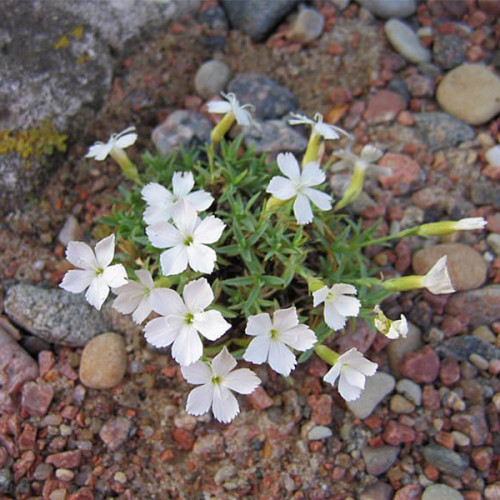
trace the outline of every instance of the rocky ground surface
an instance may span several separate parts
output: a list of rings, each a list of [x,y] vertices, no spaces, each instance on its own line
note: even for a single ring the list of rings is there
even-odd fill
[[[231,8],[232,1],[203,2],[198,10],[126,48],[123,28],[94,39],[121,54],[102,108],[71,141],[63,163],[35,199],[1,218],[0,251],[1,305],[0,334],[0,498],[59,500],[203,498],[415,500],[500,500],[500,189],[500,166],[487,163],[484,153],[498,142],[499,131],[500,3],[494,0],[358,1],[341,0],[317,1],[297,12],[297,1],[274,1],[266,12]],[[389,342],[362,324],[337,339],[341,352],[354,345],[379,364],[379,372],[369,379],[362,399],[347,405],[333,388],[321,381],[328,367],[316,358],[297,368],[291,384],[262,367],[256,370],[264,383],[252,396],[239,398],[243,413],[227,426],[207,416],[196,418],[183,411],[188,387],[171,357],[148,349],[138,328],[106,306],[99,314],[79,298],[56,288],[68,266],[63,254],[68,240],[96,238],[95,217],[107,213],[121,177],[113,162],[95,163],[83,158],[90,144],[134,124],[141,135],[135,151],[156,146],[166,153],[181,144],[205,140],[212,123],[204,104],[222,90],[236,92],[243,102],[254,101],[264,133],[247,132],[246,141],[271,156],[282,150],[304,151],[307,138],[285,124],[288,111],[322,112],[327,120],[354,133],[358,146],[370,142],[386,151],[379,164],[390,168],[393,174],[371,178],[351,212],[370,223],[382,216],[384,232],[441,219],[482,216],[489,222],[485,230],[428,241],[416,238],[401,242],[392,249],[374,248],[368,253],[385,274],[425,272],[440,255],[447,254],[457,294],[437,297],[427,292],[407,293],[383,305],[392,318],[404,313],[412,323],[408,339]],[[345,172],[332,176],[332,192],[340,193],[349,177]]]

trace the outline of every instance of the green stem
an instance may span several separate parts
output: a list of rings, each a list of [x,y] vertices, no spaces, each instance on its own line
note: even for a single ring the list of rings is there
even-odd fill
[[[134,182],[140,186],[142,185],[142,181],[141,181],[136,167],[122,148],[113,147],[110,152],[110,154],[114,160],[118,163],[125,177],[126,178]]]

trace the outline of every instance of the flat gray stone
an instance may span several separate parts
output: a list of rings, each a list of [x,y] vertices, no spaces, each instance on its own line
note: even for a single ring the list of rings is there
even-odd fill
[[[383,400],[385,396],[391,393],[394,389],[396,383],[394,377],[383,372],[376,372],[372,377],[367,377],[365,387],[360,396],[357,400],[346,402],[347,406],[354,414],[357,418],[364,419],[368,417],[375,409],[379,403]]]
[[[442,357],[451,357],[461,361],[468,361],[471,354],[476,354],[489,361],[493,359],[500,359],[500,349],[492,344],[483,340],[475,335],[462,335],[444,340],[443,342],[436,346],[436,352]]]
[[[389,446],[382,446],[373,448],[368,446],[362,449],[362,454],[366,467],[367,473],[377,476],[382,474],[392,467],[398,456],[400,449],[399,447]]]
[[[28,284],[17,284],[8,289],[4,304],[5,312],[11,321],[31,334],[40,338],[50,343],[75,347],[84,346],[93,336],[110,330],[104,313],[93,308],[85,301],[84,294],[73,294],[60,289],[46,289]]]
[[[435,444],[429,444],[422,449],[425,460],[433,465],[442,472],[451,476],[460,478],[465,472],[469,464],[469,459],[466,455],[458,453],[442,446]]]
[[[455,489],[443,484],[435,484],[427,487],[424,491],[422,496],[422,500],[463,500],[463,495]]]
[[[260,122],[258,127],[249,127],[244,130],[245,144],[248,147],[253,147],[256,154],[259,155],[264,153],[275,154],[286,151],[296,154],[303,153],[307,146],[307,141],[300,133],[293,129],[281,120],[269,120],[264,122]]]
[[[500,285],[489,285],[476,290],[471,290],[452,294],[446,306],[446,312],[452,315],[462,313],[467,315],[472,326],[488,325],[498,320],[500,316],[499,312],[500,308]]]
[[[417,0],[356,0],[358,4],[365,8],[377,16],[385,19],[396,18],[405,18],[410,16],[415,13],[417,5]]]
[[[418,36],[409,25],[396,19],[391,19],[386,22],[384,29],[388,39],[397,52],[410,62],[415,63],[425,63],[431,61],[431,52],[422,45]]]

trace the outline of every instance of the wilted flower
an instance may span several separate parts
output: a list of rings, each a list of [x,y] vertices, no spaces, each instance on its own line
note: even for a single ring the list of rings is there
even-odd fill
[[[205,210],[212,204],[213,198],[208,192],[201,190],[191,192],[194,186],[194,175],[190,172],[175,172],[172,179],[172,192],[158,183],[150,183],[143,187],[141,191],[142,198],[148,204],[143,216],[144,221],[150,225],[162,222],[167,222],[171,219],[172,210],[181,200],[185,200],[189,204],[198,212]]]
[[[148,342],[156,347],[166,347],[172,344],[172,356],[180,365],[189,365],[200,359],[203,353],[203,345],[199,334],[210,340],[215,340],[222,336],[231,326],[222,316],[220,312],[214,310],[204,311],[213,302],[214,296],[211,288],[204,277],[188,283],[184,288],[182,297],[172,289],[158,289],[152,300],[153,309],[163,317],[152,319],[145,327],[145,337]]]
[[[334,330],[339,330],[345,326],[347,317],[356,317],[359,313],[361,303],[357,298],[349,296],[358,292],[353,285],[340,283],[334,285],[330,288],[325,286],[313,293],[313,302],[314,308],[325,301],[324,312],[324,317],[326,324]]]
[[[212,408],[214,416],[219,422],[226,423],[232,421],[239,412],[239,405],[232,391],[242,394],[251,394],[262,381],[250,370],[246,368],[234,370],[237,363],[225,346],[218,355],[209,363],[198,361],[188,366],[183,366],[181,370],[184,377],[189,384],[201,385],[191,391],[187,400],[186,410],[189,414],[197,416],[204,414]]]
[[[295,307],[275,311],[272,321],[269,314],[265,313],[249,316],[245,333],[254,337],[244,354],[243,359],[259,365],[267,361],[276,372],[288,376],[296,364],[295,356],[289,347],[301,351],[305,351],[313,346],[317,340],[316,335],[305,325],[300,324]]]
[[[110,265],[114,257],[115,237],[113,234],[96,243],[95,252],[86,243],[72,241],[67,245],[66,256],[70,263],[80,269],[67,271],[59,286],[67,291],[74,293],[80,293],[88,288],[85,297],[90,304],[99,310],[109,294],[110,287],[119,287],[127,283],[127,276],[126,271],[122,264]]]
[[[287,121],[291,125],[310,125],[313,131],[324,139],[327,140],[339,139],[340,134],[351,137],[346,131],[339,127],[323,122],[323,117],[320,113],[316,113],[313,119],[301,114],[291,113],[292,118]]]
[[[379,305],[375,305],[374,312],[378,315],[374,319],[374,323],[376,328],[389,339],[406,338],[408,331],[408,324],[405,316],[401,314],[400,319],[398,320],[391,320],[385,316]]]
[[[310,201],[322,211],[331,209],[332,203],[331,196],[311,187],[321,184],[325,181],[325,174],[321,169],[317,162],[312,162],[305,165],[302,171],[296,159],[292,153],[280,153],[277,158],[277,163],[280,170],[287,178],[280,176],[276,176],[272,178],[266,191],[271,194],[276,198],[280,200],[286,200],[296,198],[293,206],[294,214],[299,224],[306,224],[312,222],[313,218],[313,214]]]
[[[473,230],[482,229],[487,225],[487,221],[482,217],[475,217],[473,218],[465,218],[458,221],[444,221],[424,224],[417,227],[416,230],[416,234],[420,236],[440,236],[450,234],[462,230]]]

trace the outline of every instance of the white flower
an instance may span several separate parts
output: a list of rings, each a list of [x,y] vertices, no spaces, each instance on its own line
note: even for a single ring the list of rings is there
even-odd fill
[[[402,313],[399,320],[391,320],[385,316],[379,305],[375,305],[374,312],[378,315],[374,319],[374,323],[376,328],[389,339],[406,338],[408,331],[408,324],[405,317]]]
[[[313,219],[313,214],[310,201],[322,211],[331,209],[332,203],[332,197],[312,187],[321,184],[325,181],[325,174],[320,168],[318,162],[313,162],[306,164],[301,172],[298,162],[292,153],[280,153],[277,158],[277,163],[280,170],[287,178],[280,176],[276,176],[272,178],[267,189],[275,198],[282,200],[296,198],[293,206],[294,214],[299,224],[305,224],[310,223]]]
[[[253,124],[253,119],[250,113],[247,109],[253,109],[253,105],[249,104],[240,105],[234,93],[230,93],[226,94],[222,92],[220,93],[227,101],[211,101],[207,103],[208,113],[221,114],[233,113],[236,120],[239,125],[247,126]]]
[[[347,401],[352,401],[358,398],[364,388],[366,377],[374,375],[377,369],[378,365],[368,360],[355,348],[351,348],[349,351],[339,356],[335,364],[327,373],[324,377],[324,381],[333,385],[340,376],[338,389],[341,396]]]
[[[302,351],[310,349],[317,341],[316,334],[305,325],[300,324],[295,307],[282,309],[275,312],[272,321],[269,314],[265,313],[249,316],[245,333],[254,337],[243,356],[245,360],[258,364],[268,361],[271,367],[277,372],[287,376],[296,365],[296,359],[289,347]]]
[[[326,140],[333,140],[339,138],[341,134],[351,138],[352,136],[339,127],[329,124],[323,122],[323,117],[320,113],[316,113],[313,120],[306,116],[295,113],[291,113],[292,118],[287,121],[291,125],[311,125],[314,132],[321,136]]]
[[[201,278],[188,283],[184,288],[182,297],[172,289],[158,289],[152,299],[153,310],[163,316],[149,321],[145,328],[145,337],[148,342],[158,348],[166,347],[172,344],[172,356],[180,365],[189,365],[200,359],[203,353],[203,345],[199,334],[212,341],[222,336],[231,326],[222,316],[220,312],[214,310],[204,311],[215,299],[211,288],[205,278]]]
[[[130,127],[117,134],[112,134],[107,143],[97,142],[92,146],[90,148],[86,156],[88,158],[93,158],[99,161],[102,161],[115,150],[122,150],[135,143],[137,137],[137,133],[135,133],[135,127]]]
[[[152,297],[162,288],[154,288],[154,283],[150,272],[146,270],[139,270],[135,272],[140,282],[131,280],[126,284],[113,290],[117,294],[112,307],[123,314],[131,314],[134,321],[139,324],[143,322],[152,311]]]
[[[169,249],[162,253],[160,258],[161,268],[164,275],[173,275],[181,273],[189,266],[195,271],[208,274],[213,271],[216,259],[216,252],[206,245],[216,242],[220,237],[225,226],[221,220],[213,216],[209,216],[202,220],[198,218],[195,209],[182,198],[172,209],[172,217],[174,225],[167,222],[159,222],[147,227],[146,232],[153,246]]]
[[[209,363],[198,361],[193,364],[181,368],[182,374],[189,384],[201,385],[191,391],[187,400],[186,410],[189,414],[197,416],[204,414],[212,408],[214,416],[217,420],[223,423],[228,423],[234,419],[239,412],[239,405],[232,391],[242,394],[251,394],[262,381],[250,370],[245,368],[233,370],[237,363],[225,346],[220,353]]]
[[[447,256],[445,255],[439,259],[423,278],[423,287],[427,288],[431,292],[435,294],[444,294],[451,293],[455,291],[450,278],[447,267]]]
[[[325,301],[324,312],[324,317],[326,324],[334,330],[339,330],[345,326],[347,317],[356,317],[359,312],[361,304],[357,298],[349,296],[352,294],[356,294],[357,290],[353,285],[340,283],[334,285],[330,288],[324,287],[318,290],[313,293],[313,302],[314,308]]]
[[[201,190],[191,192],[194,186],[194,175],[190,172],[175,172],[172,179],[172,192],[158,183],[150,183],[143,187],[141,191],[142,198],[148,204],[143,216],[144,221],[149,225],[161,222],[167,222],[170,220],[173,207],[177,205],[180,200],[184,200],[188,203],[198,212],[205,210],[212,204],[213,198],[208,192]]]
[[[467,218],[461,219],[455,223],[455,228],[458,230],[470,230],[483,229],[487,225],[487,221],[482,217],[474,217],[472,218]]]
[[[125,268],[120,264],[110,265],[114,257],[115,236],[113,234],[96,243],[95,252],[86,244],[82,242],[69,242],[66,252],[66,258],[79,270],[68,270],[59,286],[72,293],[80,293],[88,288],[85,297],[90,304],[99,310],[109,294],[110,287],[119,287],[127,283],[127,276]]]

